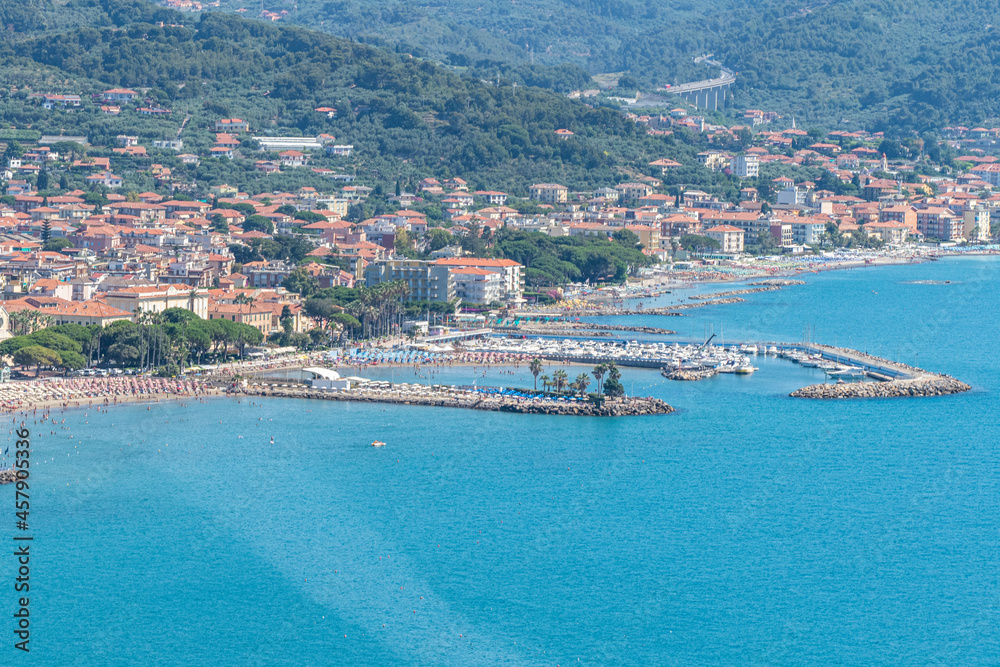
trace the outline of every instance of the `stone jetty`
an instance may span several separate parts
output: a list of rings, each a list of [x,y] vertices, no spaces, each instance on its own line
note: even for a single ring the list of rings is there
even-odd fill
[[[520,334],[551,335],[565,335],[584,334],[590,336],[597,336],[612,337],[611,332],[632,332],[636,333],[668,335],[676,334],[676,331],[657,327],[638,325],[623,325],[601,324],[582,322],[567,323],[531,324],[514,327],[492,327],[493,332]]]
[[[634,397],[605,399],[600,406],[588,401],[559,401],[548,398],[527,399],[465,391],[434,392],[416,393],[390,390],[372,391],[360,389],[336,392],[318,391],[302,386],[285,387],[262,385],[251,385],[239,393],[261,397],[275,397],[430,406],[528,414],[614,417],[659,415],[672,413],[675,409],[660,399]]]
[[[881,398],[939,396],[964,392],[972,389],[969,385],[947,375],[932,375],[928,374],[920,377],[880,382],[846,383],[842,384],[818,384],[808,386],[791,393],[792,397],[827,399],[858,398]]]
[[[767,279],[765,280],[755,281],[746,284],[753,286],[777,286],[781,287],[784,286],[803,285],[807,282],[801,280],[789,279]]]
[[[715,298],[707,299],[694,303],[688,303],[671,306],[660,307],[635,311],[635,314],[670,315],[680,315],[676,311],[685,310],[713,305],[720,305],[744,302],[745,299],[738,297],[728,297],[724,298]]]
[[[16,471],[12,468],[7,468],[3,469],[0,469],[0,484],[5,484],[14,483],[16,480]]]
[[[701,301],[708,300],[716,300],[727,297],[780,290],[780,286],[773,285],[767,286],[722,292],[713,294],[696,295],[688,297],[691,300],[697,300]]]

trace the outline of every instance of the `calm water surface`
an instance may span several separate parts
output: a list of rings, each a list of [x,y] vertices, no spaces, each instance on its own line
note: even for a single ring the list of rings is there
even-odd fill
[[[626,389],[662,397],[680,410],[671,416],[614,420],[518,416],[457,410],[270,400],[260,405],[228,400],[64,413],[68,430],[37,427],[32,476],[32,653],[16,657],[10,643],[0,651],[0,664],[89,665],[254,665],[445,664],[451,665],[768,664],[996,664],[1000,655],[1000,495],[997,412],[1000,261],[965,258],[918,265],[806,275],[807,285],[748,296],[746,303],[697,309],[685,318],[633,318],[700,339],[709,328],[728,338],[801,340],[808,329],[817,340],[862,348],[953,375],[975,385],[969,394],[936,399],[804,403],[786,395],[821,376],[783,361],[759,359],[753,377],[724,376],[697,383],[669,383],[654,372],[625,370]],[[450,369],[429,377],[379,369],[401,381],[472,382],[471,369]],[[531,385],[523,367],[515,376],[477,371],[479,383]],[[13,580],[12,558],[5,558],[0,575]],[[948,285],[910,284],[914,280],[952,280]],[[375,437],[389,443],[383,450],[367,446]],[[14,594],[9,586],[4,604],[13,612]]]

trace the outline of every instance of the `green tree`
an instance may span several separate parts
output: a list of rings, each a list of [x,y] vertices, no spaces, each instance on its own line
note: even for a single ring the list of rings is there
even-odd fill
[[[272,234],[274,231],[274,224],[270,219],[260,215],[251,215],[245,219],[242,225],[244,232],[257,231],[268,234]]]
[[[43,250],[49,252],[59,252],[67,248],[73,248],[73,243],[65,238],[50,238],[43,244]]]
[[[621,374],[614,362],[609,362],[607,369],[608,378],[604,384],[604,392],[607,397],[619,397],[624,395],[624,388],[620,382]]]
[[[285,279],[282,284],[284,288],[291,292],[297,293],[303,297],[307,297],[314,293],[318,287],[316,279],[312,277],[304,267],[299,267],[292,271]]]
[[[13,356],[14,363],[21,366],[35,366],[36,374],[37,378],[39,375],[41,366],[56,366],[61,364],[62,360],[59,353],[55,351],[40,345],[29,345],[16,351]]]

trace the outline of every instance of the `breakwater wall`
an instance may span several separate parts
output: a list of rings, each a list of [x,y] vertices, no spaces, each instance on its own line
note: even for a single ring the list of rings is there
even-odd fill
[[[747,283],[748,285],[755,286],[759,285],[762,286],[776,286],[780,287],[785,286],[802,285],[806,284],[806,281],[791,279],[766,279]]]
[[[564,401],[534,398],[528,399],[471,392],[432,392],[421,394],[391,391],[373,391],[357,390],[333,392],[313,390],[305,387],[275,387],[265,386],[249,386],[239,393],[261,397],[276,397],[359,402],[456,408],[524,414],[613,417],[659,415],[672,413],[675,409],[660,399],[631,397],[604,400],[600,406],[590,402]]]
[[[672,335],[678,333],[672,330],[656,327],[640,325],[616,325],[579,322],[570,325],[538,325],[534,324],[522,325],[516,327],[496,326],[492,327],[493,333],[516,334],[549,335],[564,335],[611,336],[612,334],[603,332],[624,332],[663,335]]]
[[[811,385],[791,393],[790,396],[800,398],[834,399],[855,398],[884,398],[941,396],[964,392],[972,389],[969,385],[949,376],[941,375],[933,375],[911,379],[880,382]]]
[[[701,301],[722,299],[727,297],[780,290],[781,286],[771,285],[752,288],[722,292],[718,293],[690,296],[689,299]]]
[[[688,303],[671,306],[639,310],[636,314],[673,315],[677,315],[677,311],[685,310],[713,305],[721,305],[745,302],[745,299],[733,296],[734,297],[716,298],[710,298],[694,303]]]

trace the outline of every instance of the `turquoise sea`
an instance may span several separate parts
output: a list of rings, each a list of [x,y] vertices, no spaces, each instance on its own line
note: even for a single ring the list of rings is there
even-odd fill
[[[66,424],[33,425],[31,653],[13,650],[14,557],[0,558],[5,623],[0,665],[760,665],[995,664],[1000,660],[1000,400],[998,259],[968,257],[924,264],[804,275],[808,284],[748,296],[745,303],[696,309],[683,318],[635,318],[700,340],[709,328],[727,339],[815,340],[862,348],[955,376],[975,386],[969,394],[927,399],[812,402],[788,398],[788,392],[822,377],[788,362],[759,358],[753,377],[722,376],[698,383],[669,383],[653,371],[624,371],[626,390],[661,397],[679,409],[669,416],[609,420],[509,415],[448,409],[269,400],[260,405],[230,400],[56,413]],[[377,373],[408,381],[472,383],[471,369],[450,369],[427,379],[383,369]],[[478,371],[480,384],[531,385],[523,367],[515,376]],[[13,536],[14,491],[0,490]]]

